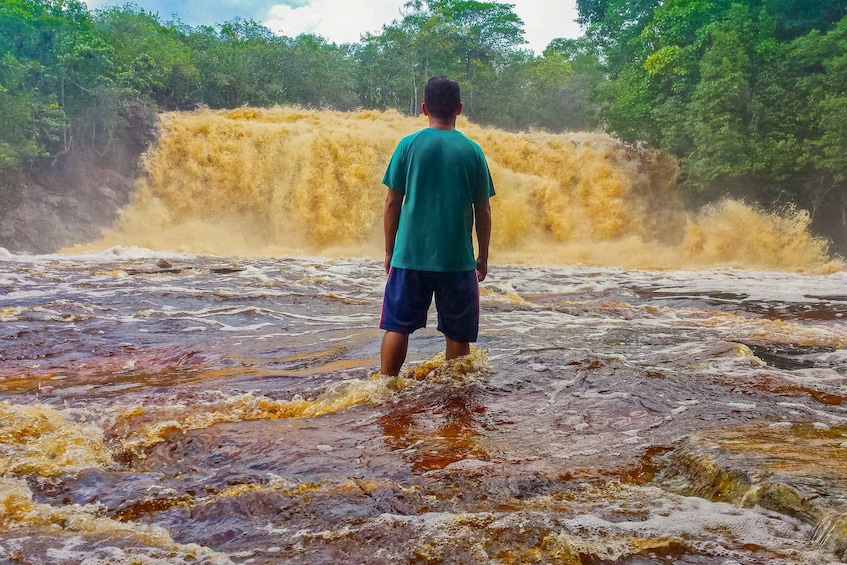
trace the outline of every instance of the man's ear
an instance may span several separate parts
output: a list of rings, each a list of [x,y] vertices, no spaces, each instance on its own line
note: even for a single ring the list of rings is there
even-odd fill
[[[457,116],[461,114],[462,110],[462,103],[460,102],[457,109],[456,114]]]
[[[424,115],[429,116],[429,113],[425,103],[422,103],[421,106],[422,111]]]

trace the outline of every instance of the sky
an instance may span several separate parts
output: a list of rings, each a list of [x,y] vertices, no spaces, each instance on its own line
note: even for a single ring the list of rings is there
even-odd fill
[[[175,13],[184,23],[194,26],[221,23],[239,17],[260,22],[276,33],[292,37],[304,33],[315,33],[334,43],[358,42],[362,34],[368,32],[378,33],[383,25],[401,17],[400,9],[406,0],[141,0],[133,0],[133,4],[146,10],[158,13],[163,21],[168,21]],[[573,21],[577,18],[576,0],[498,0],[514,5],[514,11],[523,21],[527,47],[539,55],[552,39],[562,37],[575,38],[581,35],[580,26]],[[91,9],[125,4],[125,0],[84,0]]]

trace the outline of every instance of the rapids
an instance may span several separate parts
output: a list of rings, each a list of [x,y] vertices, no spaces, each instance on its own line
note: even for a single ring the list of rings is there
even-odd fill
[[[654,272],[593,267],[495,265],[483,287],[481,341],[470,357],[446,364],[437,356],[444,342],[431,327],[414,334],[407,369],[398,379],[376,375],[380,334],[378,323],[384,277],[379,262],[368,259],[228,258],[113,248],[105,252],[58,256],[3,256],[0,278],[0,559],[9,563],[408,563],[741,564],[838,563],[847,552],[847,466],[847,326],[846,272],[818,275],[732,270]]]
[[[495,182],[492,265],[482,290],[481,339],[469,357],[444,363],[441,336],[430,327],[412,336],[408,365],[396,379],[377,374],[381,332],[377,329],[385,277],[380,261],[381,173],[398,138],[423,124],[393,113],[241,109],[164,115],[159,145],[148,153],[135,200],[100,240],[50,256],[0,254],[0,562],[52,564],[161,563],[408,563],[721,564],[826,564],[847,561],[847,272],[808,231],[808,217],[800,212],[769,213],[740,202],[724,201],[696,215],[687,212],[675,190],[676,164],[666,156],[626,147],[600,135],[513,134],[459,123],[485,149]]]

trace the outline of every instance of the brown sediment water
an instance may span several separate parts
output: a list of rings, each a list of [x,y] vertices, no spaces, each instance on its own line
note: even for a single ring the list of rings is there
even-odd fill
[[[380,259],[381,172],[397,139],[423,123],[391,113],[247,109],[166,114],[160,145],[149,153],[136,200],[98,243],[48,256],[0,255],[0,563],[456,563],[620,565],[830,564],[847,560],[844,451],[847,447],[847,273],[809,233],[803,214],[773,214],[728,200],[693,216],[685,211],[675,190],[676,166],[660,154],[631,150],[601,135],[510,134],[459,123],[487,151],[497,187],[493,265],[481,288],[481,335],[470,356],[445,363],[435,321],[412,336],[408,363],[399,377],[379,376],[380,312],[385,275]]]
[[[119,222],[88,250],[116,245],[232,256],[311,254],[380,257],[381,244],[381,210],[386,188],[380,182],[392,151],[399,138],[426,125],[422,118],[405,117],[397,113],[366,111],[347,113],[281,108],[240,110],[169,113],[162,116],[160,141],[145,158],[146,176],[141,180],[134,203],[122,212]],[[696,214],[686,211],[676,190],[677,166],[672,158],[657,152],[635,150],[601,134],[512,133],[481,127],[460,118],[458,128],[479,142],[487,155],[498,196],[492,200],[495,228],[492,240],[492,261],[507,263],[604,265],[631,268],[699,269],[726,266],[742,268],[829,272],[843,267],[827,255],[825,242],[808,234],[809,216],[802,211],[765,212],[738,201],[725,200]]]
[[[431,327],[413,334],[407,367],[399,377],[377,375],[380,336],[378,324],[384,278],[381,262],[369,259],[220,257],[114,248],[76,255],[4,258],[0,290],[0,560],[40,563],[119,562],[166,563],[572,563],[579,564],[836,563],[845,557],[844,449],[847,444],[847,333],[844,271],[823,275],[741,270],[645,271],[610,268],[496,265],[483,285],[481,339],[468,358],[444,363],[442,337]]]

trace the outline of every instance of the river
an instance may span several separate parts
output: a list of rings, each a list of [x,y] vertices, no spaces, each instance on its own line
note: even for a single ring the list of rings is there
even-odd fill
[[[377,328],[384,277],[379,262],[370,259],[230,258],[113,248],[103,252],[58,256],[3,256],[0,278],[0,384],[0,498],[0,556],[9,563],[523,563],[724,564],[840,562],[847,548],[845,494],[847,434],[846,274],[812,275],[726,269],[663,272],[584,267],[495,265],[483,286],[481,340],[469,358],[445,365],[438,356],[443,341],[432,327],[413,335],[408,366],[398,379],[377,375],[380,332]]]

